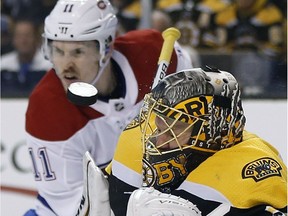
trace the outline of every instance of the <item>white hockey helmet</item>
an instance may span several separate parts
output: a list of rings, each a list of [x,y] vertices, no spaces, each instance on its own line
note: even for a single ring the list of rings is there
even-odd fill
[[[100,64],[108,52],[115,37],[118,22],[113,8],[111,4],[108,0],[58,0],[58,1],[54,8],[45,20],[44,33],[45,43],[43,48],[45,56],[49,59],[48,46],[48,40],[67,41],[90,41],[95,40],[99,42],[101,59]]]

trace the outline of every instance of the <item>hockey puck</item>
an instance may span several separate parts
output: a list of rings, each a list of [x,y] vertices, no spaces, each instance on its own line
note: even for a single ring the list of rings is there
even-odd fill
[[[69,101],[76,105],[83,106],[88,106],[93,104],[96,103],[97,99],[97,95],[98,91],[93,85],[83,82],[73,82],[75,83],[70,84],[67,91],[67,97]]]

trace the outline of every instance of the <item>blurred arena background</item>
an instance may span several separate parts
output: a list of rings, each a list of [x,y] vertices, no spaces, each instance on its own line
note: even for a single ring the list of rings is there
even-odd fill
[[[112,0],[119,19],[119,35],[135,29],[152,28],[161,31],[168,27],[173,26],[179,28],[182,34],[179,42],[189,53],[195,67],[201,67],[207,65],[231,72],[239,81],[242,88],[244,110],[247,117],[247,125],[246,129],[260,136],[277,148],[287,165],[287,0],[255,0],[257,5],[237,19],[226,16],[232,11],[237,11],[237,2],[240,6],[240,0]],[[44,61],[33,70],[28,70],[22,62],[9,62],[5,56],[17,53],[21,55],[24,49],[23,44],[29,43],[22,38],[21,34],[16,35],[22,39],[17,44],[15,40],[18,24],[23,21],[31,23],[32,28],[25,26],[24,30],[27,34],[35,36],[33,46],[38,49],[31,49],[31,62],[40,48],[44,20],[58,0],[1,0],[1,7],[1,161],[0,169],[1,173],[1,215],[21,215],[33,205],[35,194],[35,189],[29,156],[25,144],[25,114],[30,92],[51,65]],[[263,19],[262,14],[267,13],[267,8],[272,12],[270,17],[274,17],[274,21]],[[222,19],[230,20],[237,24],[232,29],[229,23],[223,23]],[[35,76],[25,76],[30,73]]]

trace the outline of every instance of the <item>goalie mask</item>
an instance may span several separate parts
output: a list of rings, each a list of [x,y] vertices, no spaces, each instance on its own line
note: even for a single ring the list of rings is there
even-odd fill
[[[216,152],[222,149],[228,148],[238,143],[242,140],[242,134],[245,123],[245,118],[241,103],[239,86],[236,80],[230,73],[209,68],[205,71],[199,68],[186,70],[168,76],[161,81],[151,92],[145,96],[143,106],[141,110],[141,118],[145,119],[141,127],[144,154],[143,159],[143,186],[151,186],[163,192],[169,193],[178,187],[186,178],[189,173],[205,160]]]
[[[117,19],[113,8],[111,4],[108,0],[59,0],[50,14],[45,20],[44,33],[44,42],[43,47],[45,58],[50,59],[50,52],[48,40],[67,41],[98,41],[100,49],[99,50],[101,56],[100,65],[104,64],[103,61],[110,48],[115,37],[117,26]]]

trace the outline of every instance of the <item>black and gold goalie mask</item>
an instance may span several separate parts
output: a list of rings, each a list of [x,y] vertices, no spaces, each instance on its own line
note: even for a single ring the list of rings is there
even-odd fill
[[[144,153],[143,160],[143,186],[152,186],[161,191],[169,193],[176,188],[184,181],[188,174],[207,158],[219,150],[233,146],[241,141],[245,123],[245,118],[241,103],[239,86],[236,80],[230,73],[222,71],[210,69],[206,71],[199,68],[181,71],[166,77],[153,89],[151,93],[145,96],[143,106],[141,110],[141,118],[145,119],[144,124],[141,125],[142,139]]]

